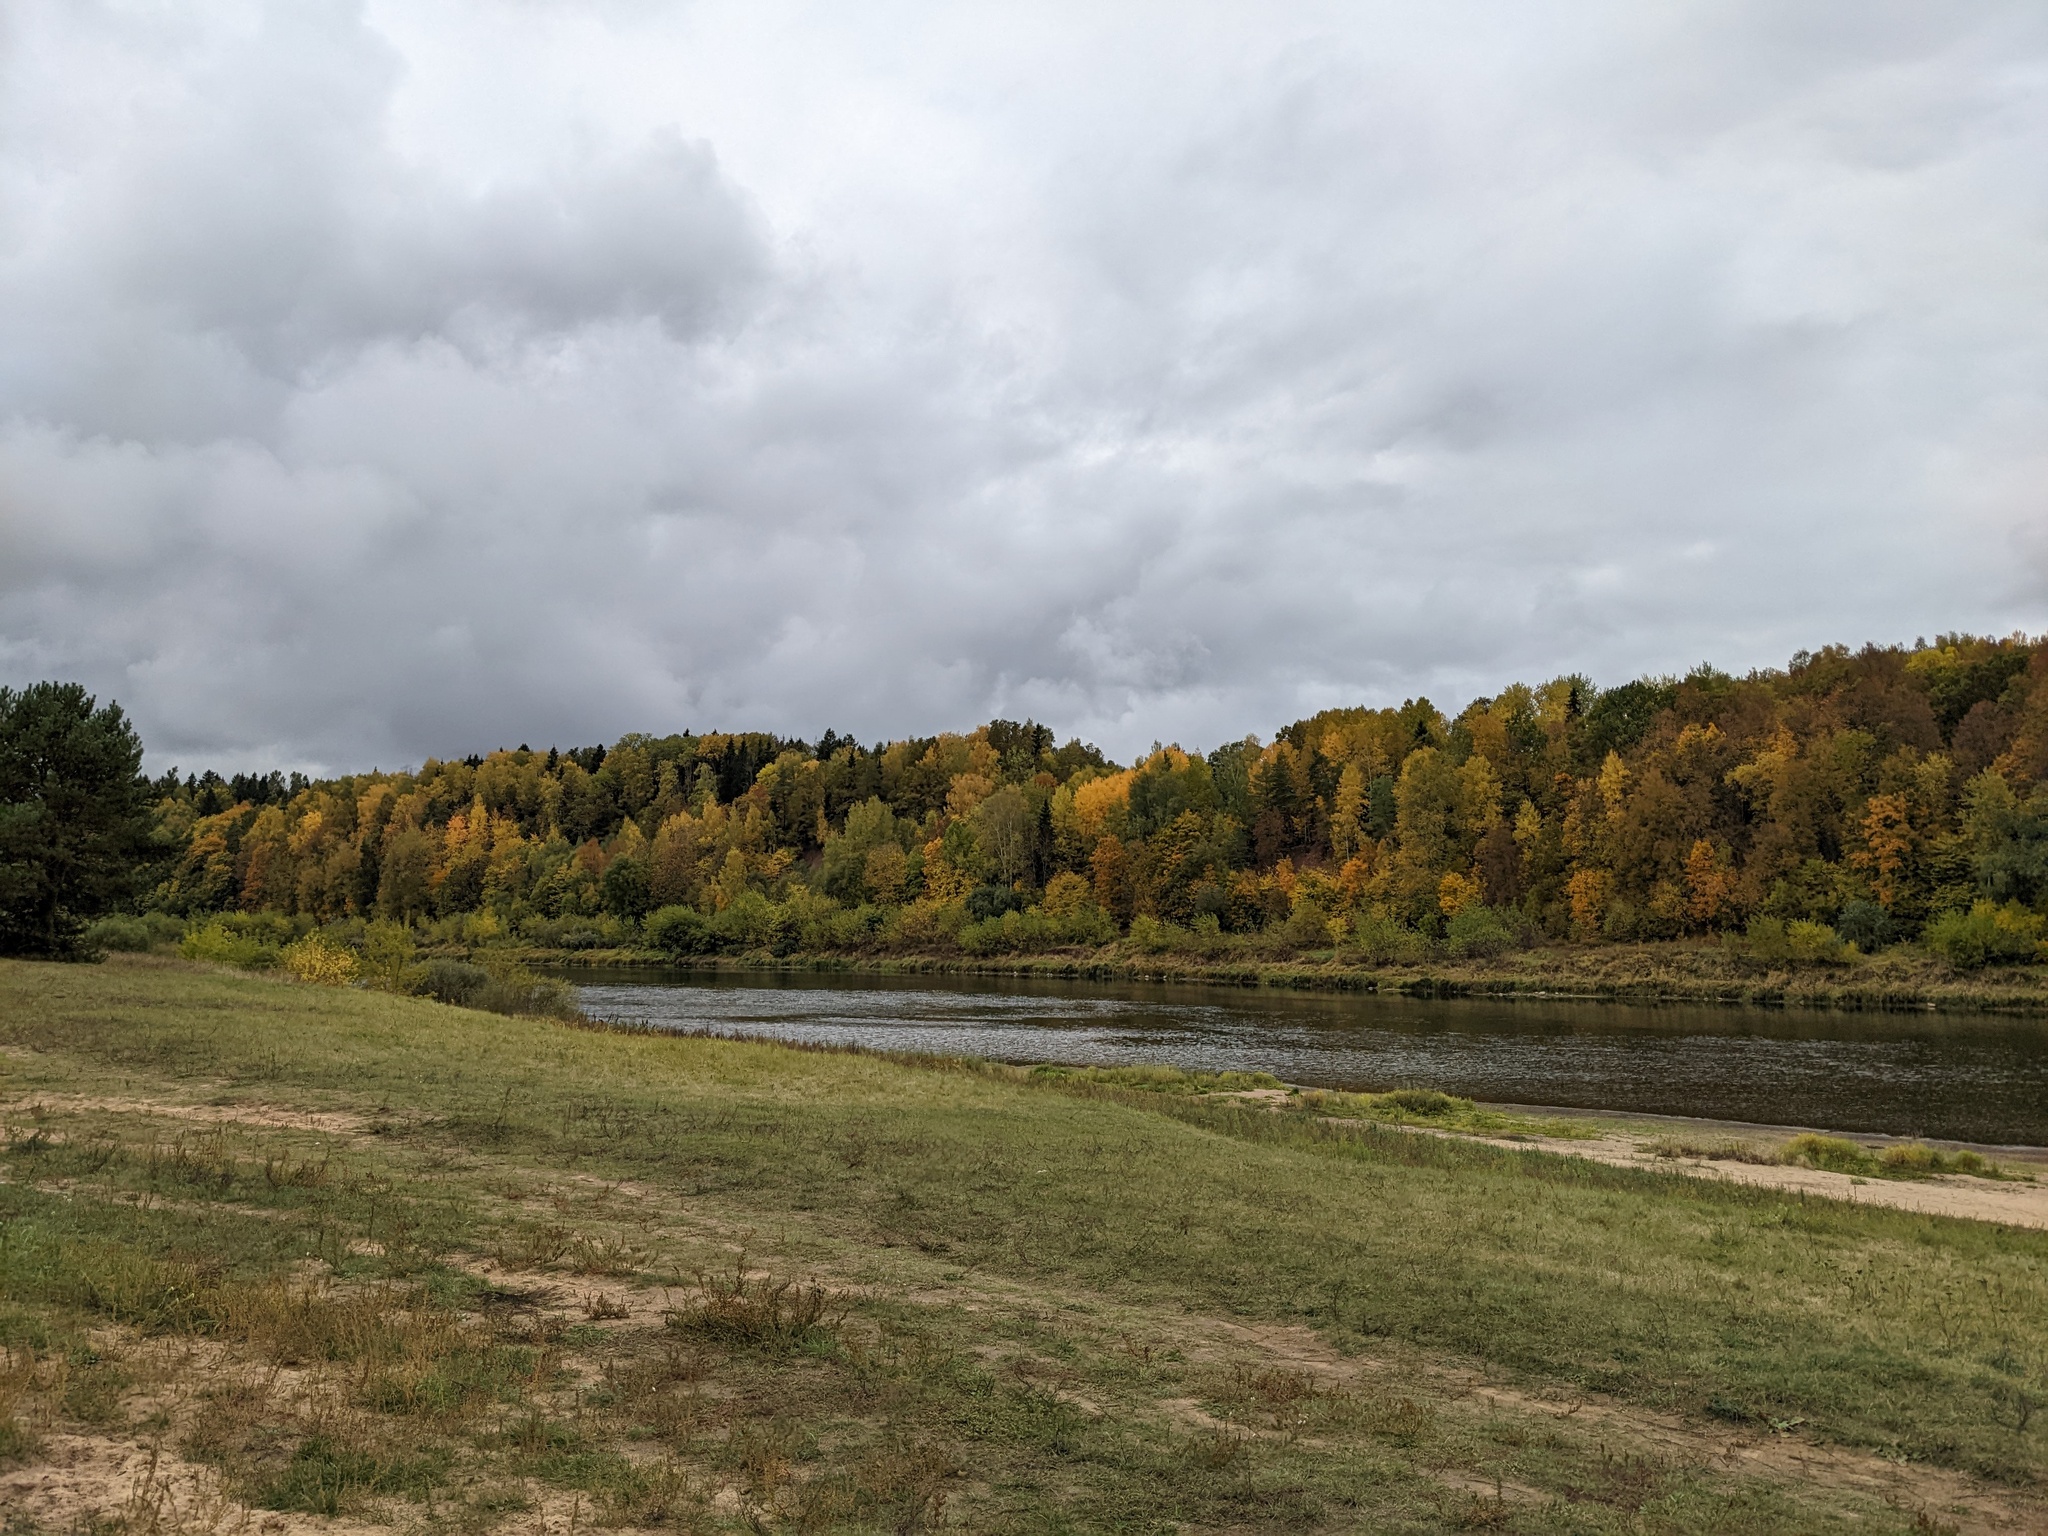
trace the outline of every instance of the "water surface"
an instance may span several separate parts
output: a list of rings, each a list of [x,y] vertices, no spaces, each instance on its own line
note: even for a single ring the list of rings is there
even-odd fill
[[[1608,1109],[2011,1144],[2048,1145],[2048,1022],[1994,1016],[1845,1014],[1820,1011],[1484,1000],[1433,1000],[1011,978],[591,972],[576,974],[583,1004],[594,1015],[670,1028],[982,1057],[999,1061],[1098,1064],[1166,1063],[1192,1069],[1263,1070],[1298,1084],[1349,1089],[1429,1086],[1487,1101]]]

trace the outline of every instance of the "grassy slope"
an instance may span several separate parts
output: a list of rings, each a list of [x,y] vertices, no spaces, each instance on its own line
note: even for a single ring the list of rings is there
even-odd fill
[[[298,1407],[274,1431],[203,1433],[162,1420],[248,1499],[302,1508],[434,1495],[432,1520],[481,1530],[546,1488],[571,1489],[620,1522],[911,1530],[944,1498],[954,1521],[975,1529],[1264,1529],[1793,1530],[1914,1528],[1864,1487],[1706,1465],[1655,1435],[1795,1434],[2032,1493],[2048,1463],[2048,1382],[2048,1237],[1181,1100],[750,1044],[590,1033],[388,997],[130,961],[89,968],[0,964],[0,1044],[9,1056],[8,1242],[0,1251],[10,1339],[66,1351],[106,1320],[218,1338],[235,1358],[296,1358],[255,1287],[281,1273],[432,1282],[453,1327],[479,1327],[509,1306],[527,1321],[456,1348],[391,1347],[412,1386],[379,1385],[377,1351],[331,1344],[333,1413]],[[742,1244],[772,1273],[821,1277],[866,1299],[789,1352],[664,1326],[652,1301],[622,1322],[545,1322],[540,1285],[679,1286]],[[355,1133],[229,1124],[213,1138],[145,1106],[281,1104],[362,1116]],[[1621,1405],[1569,1421],[1530,1405],[1479,1410],[1469,1391],[1479,1379],[1537,1397]],[[50,1381],[27,1377],[26,1401],[54,1425]],[[472,1386],[425,1391],[459,1359]],[[462,1277],[495,1255],[494,1295]]]
[[[1326,954],[1276,960],[1225,948],[1210,956],[1178,953],[1148,954],[1121,943],[1101,950],[973,959],[954,953],[879,955],[798,954],[779,958],[765,953],[690,962],[705,970],[791,969],[912,973],[1035,974],[1075,978],[1205,982],[1312,990],[1359,990],[1430,996],[1567,996],[1650,1002],[1676,1001],[1872,1010],[1940,1009],[2032,1013],[2048,1011],[2048,967],[2010,967],[1964,974],[1927,955],[1899,949],[1841,964],[1765,965],[1716,944],[1688,943],[1567,946],[1511,952],[1494,959],[1437,959],[1424,964],[1365,965]],[[535,950],[523,952],[533,964],[583,966],[672,965],[658,952],[642,950]]]

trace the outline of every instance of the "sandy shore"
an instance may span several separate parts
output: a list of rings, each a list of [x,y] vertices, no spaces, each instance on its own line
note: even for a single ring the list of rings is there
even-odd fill
[[[1614,1131],[1591,1139],[1532,1136],[1496,1137],[1450,1132],[1501,1147],[1580,1157],[1609,1165],[1663,1171],[1864,1204],[2048,1230],[2048,1148],[1986,1145],[1932,1140],[1925,1143],[1948,1151],[1973,1150],[2017,1177],[1999,1180],[1951,1174],[1916,1180],[1865,1178],[1821,1170],[1714,1155],[1722,1150],[1755,1154],[1773,1150],[1812,1127],[1782,1126],[1504,1104],[1488,1107],[1595,1122],[1612,1120]],[[1825,1130],[1878,1152],[1903,1139]]]

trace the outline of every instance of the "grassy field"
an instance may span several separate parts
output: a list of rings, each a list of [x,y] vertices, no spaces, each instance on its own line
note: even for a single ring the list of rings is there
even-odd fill
[[[140,959],[95,966],[0,965],[4,1169],[0,1213],[0,1530],[154,1533],[388,1525],[401,1530],[1134,1531],[1920,1532],[2048,1529],[2048,1235],[1724,1186],[1067,1075],[604,1032]]]

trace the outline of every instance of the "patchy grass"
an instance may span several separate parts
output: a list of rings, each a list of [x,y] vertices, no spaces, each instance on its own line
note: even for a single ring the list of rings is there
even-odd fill
[[[2027,1178],[2004,1168],[1972,1150],[1945,1151],[1919,1143],[1894,1144],[1876,1151],[1850,1139],[1814,1133],[1803,1133],[1790,1139],[1778,1152],[1776,1161],[1864,1177],[1920,1179],[1947,1173],[1994,1179]]]
[[[408,999],[122,959],[97,968],[1,964],[0,1455],[29,1465],[56,1436],[153,1437],[242,1506],[307,1520],[343,1513],[465,1533],[549,1523],[708,1531],[1129,1530],[1895,1531],[2039,1526],[2048,1384],[2048,1237],[1409,1134],[1480,1112],[1426,1093],[1261,1100],[1277,1083],[1027,1071],[562,1028]],[[103,1507],[12,1514],[18,1529],[116,1528],[123,1489]]]
[[[1614,1127],[1566,1117],[1534,1116],[1480,1107],[1469,1099],[1426,1088],[1404,1087],[1374,1094],[1291,1087],[1270,1074],[1237,1071],[1203,1072],[1162,1065],[1095,1067],[1040,1065],[1025,1069],[1031,1082],[1062,1085],[1072,1090],[1091,1089],[1163,1094],[1182,1098],[1251,1101],[1273,1110],[1307,1113],[1314,1116],[1501,1136],[1541,1136],[1570,1139],[1591,1139],[1609,1133]],[[982,1066],[984,1073],[1001,1074],[1002,1067]]]

